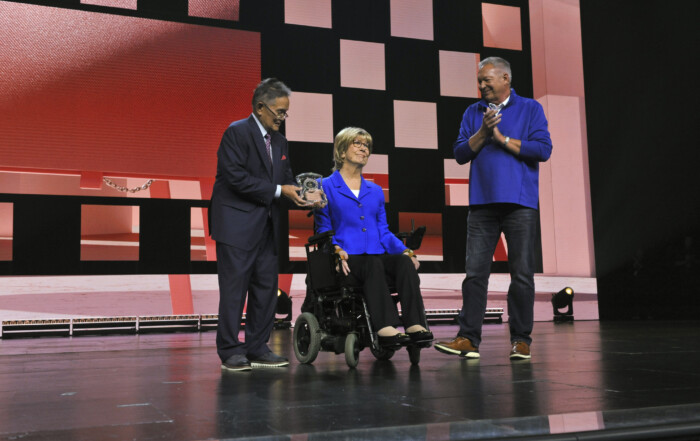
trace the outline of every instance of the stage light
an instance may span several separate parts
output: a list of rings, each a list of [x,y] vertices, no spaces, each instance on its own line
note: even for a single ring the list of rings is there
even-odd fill
[[[570,287],[565,287],[564,289],[552,295],[553,316],[554,322],[568,322],[574,320],[573,311],[573,306],[574,290]],[[560,310],[564,308],[568,308],[564,313]]]
[[[277,329],[286,329],[291,327],[292,309],[292,301],[289,295],[285,292],[279,289],[278,288],[276,310],[274,327]]]

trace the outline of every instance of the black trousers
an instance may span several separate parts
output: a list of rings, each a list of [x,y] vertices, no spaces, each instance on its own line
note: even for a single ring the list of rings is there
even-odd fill
[[[216,243],[218,276],[220,296],[218,323],[216,341],[218,354],[223,361],[235,354],[257,357],[265,354],[270,351],[267,345],[273,325],[277,299],[278,279],[278,260],[274,247],[271,222],[269,221],[261,240],[256,247],[249,251],[239,249],[220,242]],[[243,311],[247,298],[245,339],[242,343],[238,337]]]
[[[426,327],[423,302],[420,290],[420,280],[411,258],[402,254],[383,254],[381,255],[350,255],[347,262],[351,272],[348,276],[348,284],[363,286],[364,295],[371,318],[371,322],[376,331],[387,326],[397,326],[402,325],[406,328],[418,324]],[[388,281],[396,288],[403,316],[399,317],[396,306],[391,297]]]

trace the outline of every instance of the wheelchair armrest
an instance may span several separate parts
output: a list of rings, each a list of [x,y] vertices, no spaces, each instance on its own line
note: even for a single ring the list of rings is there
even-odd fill
[[[322,243],[330,239],[335,234],[333,230],[331,230],[311,236],[308,239],[309,244],[317,244]]]

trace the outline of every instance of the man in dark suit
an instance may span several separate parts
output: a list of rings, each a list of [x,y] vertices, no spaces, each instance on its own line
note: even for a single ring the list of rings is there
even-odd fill
[[[216,342],[223,369],[235,371],[249,371],[253,367],[283,367],[289,364],[288,360],[271,352],[267,345],[274,319],[278,285],[278,262],[276,245],[279,232],[278,218],[280,197],[284,196],[299,206],[308,205],[299,196],[289,162],[287,139],[277,131],[288,115],[290,90],[285,84],[273,77],[261,82],[255,89],[252,102],[253,112],[248,118],[232,123],[224,133],[218,152],[217,173],[211,201],[211,236],[216,242],[218,274],[220,294],[219,315]],[[238,337],[242,314],[248,293],[246,314],[245,341],[240,341]]]

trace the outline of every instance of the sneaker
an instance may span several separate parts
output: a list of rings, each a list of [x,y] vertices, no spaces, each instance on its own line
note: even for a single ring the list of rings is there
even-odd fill
[[[222,363],[221,368],[225,370],[237,372],[248,371],[252,370],[251,364],[245,355],[239,354],[235,354],[230,357]]]
[[[434,348],[443,353],[462,356],[462,357],[475,359],[480,357],[478,348],[474,347],[471,341],[467,338],[458,336],[451,341],[443,341],[435,343]]]
[[[512,348],[510,352],[510,359],[530,359],[531,357],[530,348],[528,344],[522,341],[516,341],[512,343]]]
[[[272,352],[269,352],[261,356],[250,359],[252,367],[285,367],[289,365],[289,361],[285,358],[277,355]]]

